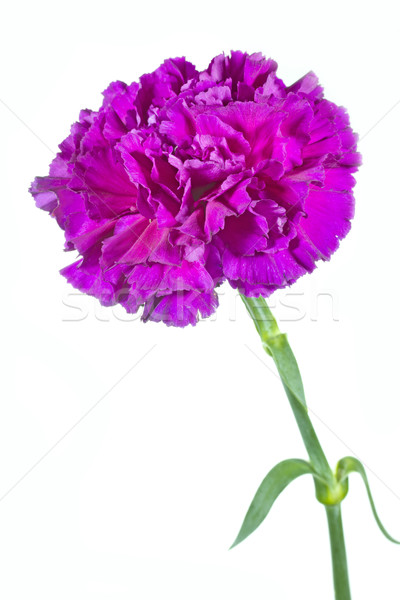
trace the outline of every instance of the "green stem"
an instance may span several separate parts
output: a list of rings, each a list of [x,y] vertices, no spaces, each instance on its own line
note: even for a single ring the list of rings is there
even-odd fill
[[[274,351],[274,340],[279,339],[282,335],[274,318],[264,298],[250,298],[242,296],[243,301],[253,321],[260,336],[265,350],[274,358],[287,396],[311,462],[318,472],[333,484],[333,474],[319,441],[309,416],[305,403],[303,385],[297,363],[285,336],[284,336],[286,354],[281,361]],[[300,401],[296,396],[300,396],[304,400]],[[282,347],[279,352],[282,356]]]
[[[277,323],[264,299],[241,296],[260,336],[264,349],[274,360],[312,465],[317,475],[314,479],[318,500],[324,504],[327,512],[331,543],[333,571],[336,600],[350,600],[350,592],[348,579],[346,555],[341,515],[340,504],[347,492],[347,486],[338,482],[328,463],[308,414],[301,377],[296,360],[285,335],[280,332]]]
[[[350,586],[349,582],[345,544],[344,536],[341,513],[341,504],[331,506],[326,506],[326,511],[329,529],[333,572],[335,595],[336,600],[351,600]]]

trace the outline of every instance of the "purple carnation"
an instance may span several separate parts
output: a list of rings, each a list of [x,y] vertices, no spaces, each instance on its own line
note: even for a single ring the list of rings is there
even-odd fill
[[[276,75],[277,63],[258,54],[232,52],[230,56],[220,55],[212,60],[207,70],[200,72],[183,58],[166,60],[155,72],[141,76],[139,83],[114,82],[104,91],[104,101],[99,111],[84,110],[64,141],[47,177],[37,177],[31,187],[37,206],[49,212],[65,232],[66,250],[78,250],[80,259],[60,271],[74,287],[99,299],[103,305],[122,304],[129,313],[144,307],[142,318],[180,326],[196,323],[199,313],[203,318],[212,314],[219,303],[214,289],[226,280],[246,296],[265,296],[296,281],[302,275],[313,270],[318,259],[328,260],[349,230],[354,211],[353,185],[360,157],[346,111],[323,98],[323,92],[314,73],[309,73],[288,88]]]

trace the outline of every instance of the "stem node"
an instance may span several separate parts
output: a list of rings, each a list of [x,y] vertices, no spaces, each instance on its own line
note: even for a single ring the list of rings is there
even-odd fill
[[[349,486],[348,485],[348,478],[340,482],[335,480],[333,484],[327,485],[316,478],[315,479],[316,497],[319,502],[326,506],[332,506],[339,505],[344,499],[347,495]]]

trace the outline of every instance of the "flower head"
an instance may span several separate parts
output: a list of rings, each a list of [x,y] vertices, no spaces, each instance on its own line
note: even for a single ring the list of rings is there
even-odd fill
[[[276,76],[277,63],[260,55],[232,52],[230,56],[218,55],[206,70],[201,72],[183,58],[166,60],[155,72],[141,76],[139,83],[114,82],[105,90],[103,104],[98,111],[84,110],[61,145],[47,177],[37,177],[30,188],[38,206],[53,215],[65,233],[65,250],[78,250],[80,259],[60,271],[74,287],[98,298],[103,305],[122,304],[129,313],[144,307],[142,318],[182,326],[196,323],[199,314],[205,318],[213,313],[218,303],[215,288],[226,280],[246,296],[265,296],[296,281],[302,275],[313,270],[318,259],[328,260],[349,230],[354,211],[353,175],[361,161],[346,111],[326,100],[313,72],[288,87]]]

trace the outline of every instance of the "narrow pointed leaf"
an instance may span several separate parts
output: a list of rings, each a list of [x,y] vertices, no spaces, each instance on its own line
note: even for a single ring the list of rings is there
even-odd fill
[[[321,447],[310,420],[308,414],[303,385],[297,362],[289,344],[286,334],[282,334],[263,296],[256,298],[249,298],[242,295],[242,299],[250,315],[261,338],[264,348],[274,361],[297,422],[311,461],[315,469],[325,480],[333,482],[333,474]]]
[[[242,295],[242,299],[253,321],[260,336],[264,346],[272,357],[275,363],[282,381],[285,387],[286,391],[290,390],[291,396],[306,409],[306,403],[303,385],[297,362],[288,342],[286,335],[281,333],[275,320],[268,306],[263,297],[255,298],[248,298]]]
[[[286,334],[281,334],[269,339],[267,345],[277,368],[281,379],[286,389],[286,393],[290,392],[293,396],[302,406],[307,411],[306,402],[302,380],[296,359],[288,342]]]
[[[337,469],[337,477],[339,481],[343,481],[348,477],[350,473],[355,472],[361,476],[364,482],[374,517],[379,528],[385,537],[390,541],[396,544],[400,544],[400,542],[391,536],[384,527],[377,513],[368,481],[365,469],[361,462],[354,457],[345,457],[338,462]]]
[[[275,501],[280,494],[290,483],[301,475],[310,474],[315,475],[315,472],[310,463],[300,459],[288,459],[277,464],[266,476],[258,489],[250,506],[238,535],[231,547],[232,548],[241,542],[257,529],[266,517]]]

